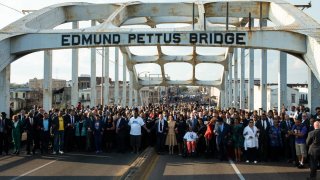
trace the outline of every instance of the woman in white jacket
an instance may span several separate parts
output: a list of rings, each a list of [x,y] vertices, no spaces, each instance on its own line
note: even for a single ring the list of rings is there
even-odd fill
[[[249,124],[250,125],[246,126],[243,132],[244,139],[244,148],[246,152],[247,159],[246,163],[252,162],[257,163],[256,157],[257,155],[258,145],[259,147],[258,139],[259,135],[259,131],[255,125],[252,119],[250,119]]]

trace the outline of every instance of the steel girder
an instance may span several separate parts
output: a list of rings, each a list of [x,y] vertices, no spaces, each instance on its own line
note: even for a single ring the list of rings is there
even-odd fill
[[[215,86],[224,90],[224,84],[223,72],[220,79],[215,81],[200,81],[195,78],[195,66],[200,63],[218,63],[227,68],[226,60],[233,47],[273,49],[287,52],[303,59],[310,68],[319,81],[320,79],[320,63],[316,60],[320,58],[320,37],[319,24],[294,6],[282,0],[262,0],[258,1],[240,0],[229,1],[225,0],[206,2],[198,1],[194,3],[151,3],[131,2],[120,4],[63,3],[47,7],[28,15],[0,30],[0,71],[15,60],[29,53],[42,50],[66,48],[62,47],[58,37],[65,33],[74,34],[103,33],[117,33],[125,35],[129,33],[160,33],[179,32],[183,34],[193,33],[228,32],[241,32],[246,33],[248,37],[246,46],[230,45],[224,47],[229,47],[224,55],[210,56],[200,55],[196,53],[197,46],[203,46],[220,47],[216,45],[194,44],[183,40],[179,45],[186,46],[193,46],[193,53],[186,56],[175,56],[165,55],[161,49],[161,45],[171,45],[163,42],[154,42],[142,44],[137,43],[132,45],[146,46],[155,45],[159,51],[157,56],[137,56],[132,54],[129,49],[129,45],[122,42],[118,45],[109,46],[120,46],[122,53],[127,57],[127,68],[135,73],[134,84],[135,89],[150,85],[171,85],[175,84]],[[185,62],[193,65],[192,79],[185,81],[172,81],[165,78],[164,64],[171,62]],[[148,82],[138,79],[134,64],[151,63],[160,64],[162,76],[160,81]],[[57,26],[64,23],[85,20],[96,20],[101,23],[93,27],[76,30],[52,30]],[[259,19],[267,19],[273,22],[276,26],[272,27],[244,27],[248,21],[249,12],[252,18]],[[178,23],[191,24],[187,27],[164,29],[157,28],[157,24]],[[153,29],[120,28],[126,25],[148,25]],[[229,28],[220,25],[226,22],[226,15],[229,19]],[[94,47],[102,45],[90,45],[84,47]],[[82,47],[72,45],[67,48]],[[194,21],[194,26],[191,25]]]

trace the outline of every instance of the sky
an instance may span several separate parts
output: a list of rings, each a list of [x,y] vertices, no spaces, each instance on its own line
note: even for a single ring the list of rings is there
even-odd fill
[[[66,2],[83,2],[86,0],[74,0],[70,1],[62,0],[0,0],[0,29],[24,16],[21,12],[23,10],[37,10],[50,5]],[[36,52],[25,56],[17,60],[11,64],[11,83],[27,83],[31,78],[43,78],[43,52]],[[53,78],[71,80],[71,50],[53,50]],[[307,83],[307,66],[300,60],[288,54],[288,83]],[[222,71],[222,66],[203,64],[196,67],[196,77],[202,80],[214,80],[219,78]],[[181,80],[191,78],[192,65],[187,65],[182,67],[180,63],[165,65],[166,73],[172,78],[177,77],[177,80]],[[268,82],[272,83],[277,82],[278,75],[277,70],[279,61],[279,51],[268,50]],[[79,75],[84,74],[90,74],[90,49],[84,48],[79,50]],[[316,0],[312,0],[312,8],[303,10],[305,13],[319,22],[320,22],[320,1]],[[151,74],[156,74],[160,73],[160,67],[145,64],[136,67],[141,76]],[[191,53],[191,48],[185,47],[163,47],[164,53],[180,55]],[[156,54],[156,47],[137,47],[135,48],[130,48],[134,54],[141,54],[141,52],[147,52],[151,54]],[[202,54],[219,54],[224,52],[224,48],[199,48],[197,51]],[[255,78],[260,78],[260,50],[255,50]],[[114,48],[110,48],[110,77],[114,80]],[[127,0],[88,0],[85,2],[96,3],[108,3],[127,2]],[[97,57],[97,76],[101,76],[102,69],[101,66],[101,56],[98,52]],[[294,4],[306,4],[310,0],[288,0]],[[57,29],[71,29],[71,24],[69,23],[57,27]],[[122,80],[122,58],[120,55],[119,79]],[[173,2],[169,0],[159,0],[155,1],[149,0],[139,0],[143,2]],[[80,28],[88,27],[90,22],[80,22]],[[187,0],[174,0],[178,2],[192,2]],[[2,6],[4,5],[14,8],[15,10]],[[245,77],[248,77],[248,70],[245,74]],[[166,27],[166,25],[161,25],[160,27]],[[127,71],[127,81],[129,76]],[[248,63],[248,55],[246,61]]]

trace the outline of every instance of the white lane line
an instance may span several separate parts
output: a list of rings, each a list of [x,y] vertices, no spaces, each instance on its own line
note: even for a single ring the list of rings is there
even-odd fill
[[[62,155],[64,155],[68,156],[66,155],[79,156],[91,157],[106,158],[113,158],[110,156],[100,155],[96,155],[84,154],[70,153],[66,153]]]
[[[16,177],[11,179],[12,180],[16,180],[21,178],[38,170],[44,167],[53,163],[57,161],[58,160],[55,160],[51,161],[43,165],[29,171]]]
[[[232,160],[229,160],[229,162],[238,176],[240,180],[245,180],[245,179],[241,173]]]

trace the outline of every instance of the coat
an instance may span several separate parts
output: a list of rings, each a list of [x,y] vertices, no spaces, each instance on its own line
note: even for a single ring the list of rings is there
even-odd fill
[[[309,132],[306,142],[309,147],[309,151],[308,152],[311,156],[318,157],[320,156],[320,129],[316,129],[313,131]]]
[[[223,123],[223,129],[221,132],[220,127],[217,123],[215,126],[215,131],[218,135],[216,137],[216,141],[218,144],[222,144],[227,145],[228,141],[230,140],[231,134],[231,129],[230,125],[226,124],[228,123]]]
[[[52,122],[52,130],[54,134],[57,130],[58,132],[59,126],[59,116],[54,116]],[[67,120],[66,116],[62,116],[62,117],[64,121],[64,130],[66,130],[68,120],[67,122]]]
[[[156,134],[167,134],[168,130],[168,122],[165,120],[163,120],[164,123],[162,133],[159,132],[159,128],[158,130],[160,120],[157,120],[155,124],[154,125],[153,129],[155,130]]]
[[[24,124],[23,120],[18,120],[17,126],[15,128],[14,123],[13,121],[12,124],[12,138],[15,139],[20,139],[21,137],[21,132],[23,128],[23,124]]]
[[[79,137],[80,136],[87,136],[87,126],[88,128],[87,121],[85,120],[83,120],[83,125],[81,129],[80,128],[80,121],[75,122],[75,136]]]
[[[257,148],[257,150],[259,146],[258,137],[259,137],[258,130],[256,126],[253,126],[253,131],[249,126],[249,125],[245,127],[243,132],[244,140],[244,147],[246,151],[248,147],[249,148]]]

